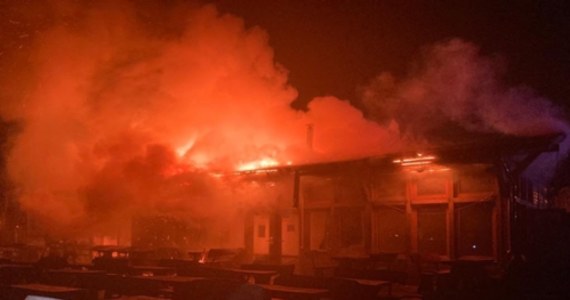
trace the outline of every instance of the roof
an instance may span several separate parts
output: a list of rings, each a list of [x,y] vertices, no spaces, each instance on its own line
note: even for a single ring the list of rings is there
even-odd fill
[[[399,168],[392,162],[396,159],[416,154],[417,152],[428,153],[436,156],[435,162],[450,164],[489,163],[496,163],[507,156],[525,153],[536,153],[557,151],[559,143],[563,141],[566,135],[561,133],[529,137],[521,137],[497,134],[479,135],[474,139],[463,142],[434,147],[427,147],[423,149],[411,149],[407,151],[353,159],[303,164],[299,165],[281,166],[258,169],[252,171],[238,172],[243,175],[275,174],[277,175],[295,173],[301,174],[345,172],[351,168],[358,169],[365,167],[383,168],[387,170]]]

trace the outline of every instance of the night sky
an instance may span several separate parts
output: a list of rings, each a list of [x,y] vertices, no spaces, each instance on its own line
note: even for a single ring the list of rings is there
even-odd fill
[[[529,86],[542,95],[560,104],[566,104],[570,93],[568,81],[570,74],[570,4],[566,1],[370,1],[312,0],[306,1],[284,0],[263,1],[249,0],[234,1],[218,0],[217,4],[221,11],[231,12],[244,18],[248,26],[258,25],[269,33],[271,45],[275,48],[276,59],[290,71],[290,83],[300,90],[299,105],[316,96],[331,94],[358,103],[357,87],[363,85],[380,72],[387,71],[397,75],[405,75],[417,60],[423,48],[431,44],[453,38],[460,38],[480,46],[482,54],[497,57],[505,63],[505,79],[509,84]]]

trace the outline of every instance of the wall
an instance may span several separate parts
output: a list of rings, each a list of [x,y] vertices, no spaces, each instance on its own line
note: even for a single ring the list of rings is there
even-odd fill
[[[303,215],[303,237],[302,250],[317,250],[340,254],[354,255],[373,252],[396,252],[400,253],[421,252],[436,253],[452,257],[467,255],[497,256],[498,251],[499,205],[499,194],[495,169],[490,165],[472,164],[443,166],[431,165],[420,168],[405,168],[387,169],[378,167],[350,168],[337,172],[317,171],[302,176],[300,180],[300,196]]]

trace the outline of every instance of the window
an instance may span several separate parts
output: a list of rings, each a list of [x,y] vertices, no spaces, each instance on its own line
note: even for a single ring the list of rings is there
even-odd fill
[[[334,197],[336,203],[342,203],[350,205],[364,202],[366,198],[363,188],[362,184],[359,179],[359,177],[352,178],[346,177],[342,177],[335,180],[335,199]]]
[[[438,205],[437,205],[423,207],[418,209],[418,249],[420,253],[430,253],[443,255],[447,254],[447,229],[446,212],[447,206]]]
[[[417,180],[417,196],[430,196],[445,195],[447,191],[446,190],[446,178],[439,176],[423,176]]]
[[[455,188],[455,195],[470,194],[476,194],[493,192],[496,189],[495,184],[495,177],[493,173],[486,169],[480,168],[474,168],[466,170],[460,170],[457,175],[457,180]]]
[[[488,201],[484,202],[468,203],[456,206],[455,212],[456,216],[457,248],[458,256],[474,255],[489,256],[493,255],[492,221],[493,206],[493,202]]]
[[[404,202],[406,195],[406,184],[405,180],[396,174],[392,174],[390,175],[383,175],[385,176],[378,175],[375,179],[373,187],[373,197],[372,195],[374,201],[393,201]]]
[[[413,203],[447,203],[449,199],[450,193],[451,177],[449,172],[445,171],[439,172],[423,172],[415,174],[412,183],[411,195]]]
[[[402,253],[407,252],[408,248],[409,235],[408,234],[409,230],[408,221],[406,216],[405,207],[390,207],[380,208],[375,211],[375,222],[376,248],[379,252],[398,253]]]
[[[305,203],[305,204],[309,205],[314,203],[325,202],[332,202],[335,197],[335,184],[333,179],[328,177],[306,176],[301,177],[301,194]]]
[[[362,209],[359,207],[341,207],[335,209],[334,214],[335,238],[336,246],[340,248],[346,248],[352,246],[363,244],[363,234],[362,213]]]

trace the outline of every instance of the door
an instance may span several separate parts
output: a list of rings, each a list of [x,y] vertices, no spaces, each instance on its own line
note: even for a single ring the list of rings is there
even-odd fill
[[[270,237],[270,219],[268,215],[255,215],[253,221],[254,225],[253,228],[254,232],[253,237],[253,251],[255,255],[269,255]]]
[[[281,229],[282,241],[282,255],[289,256],[297,256],[299,253],[299,218],[297,214],[291,214],[287,216],[283,216],[281,221],[282,223]]]

